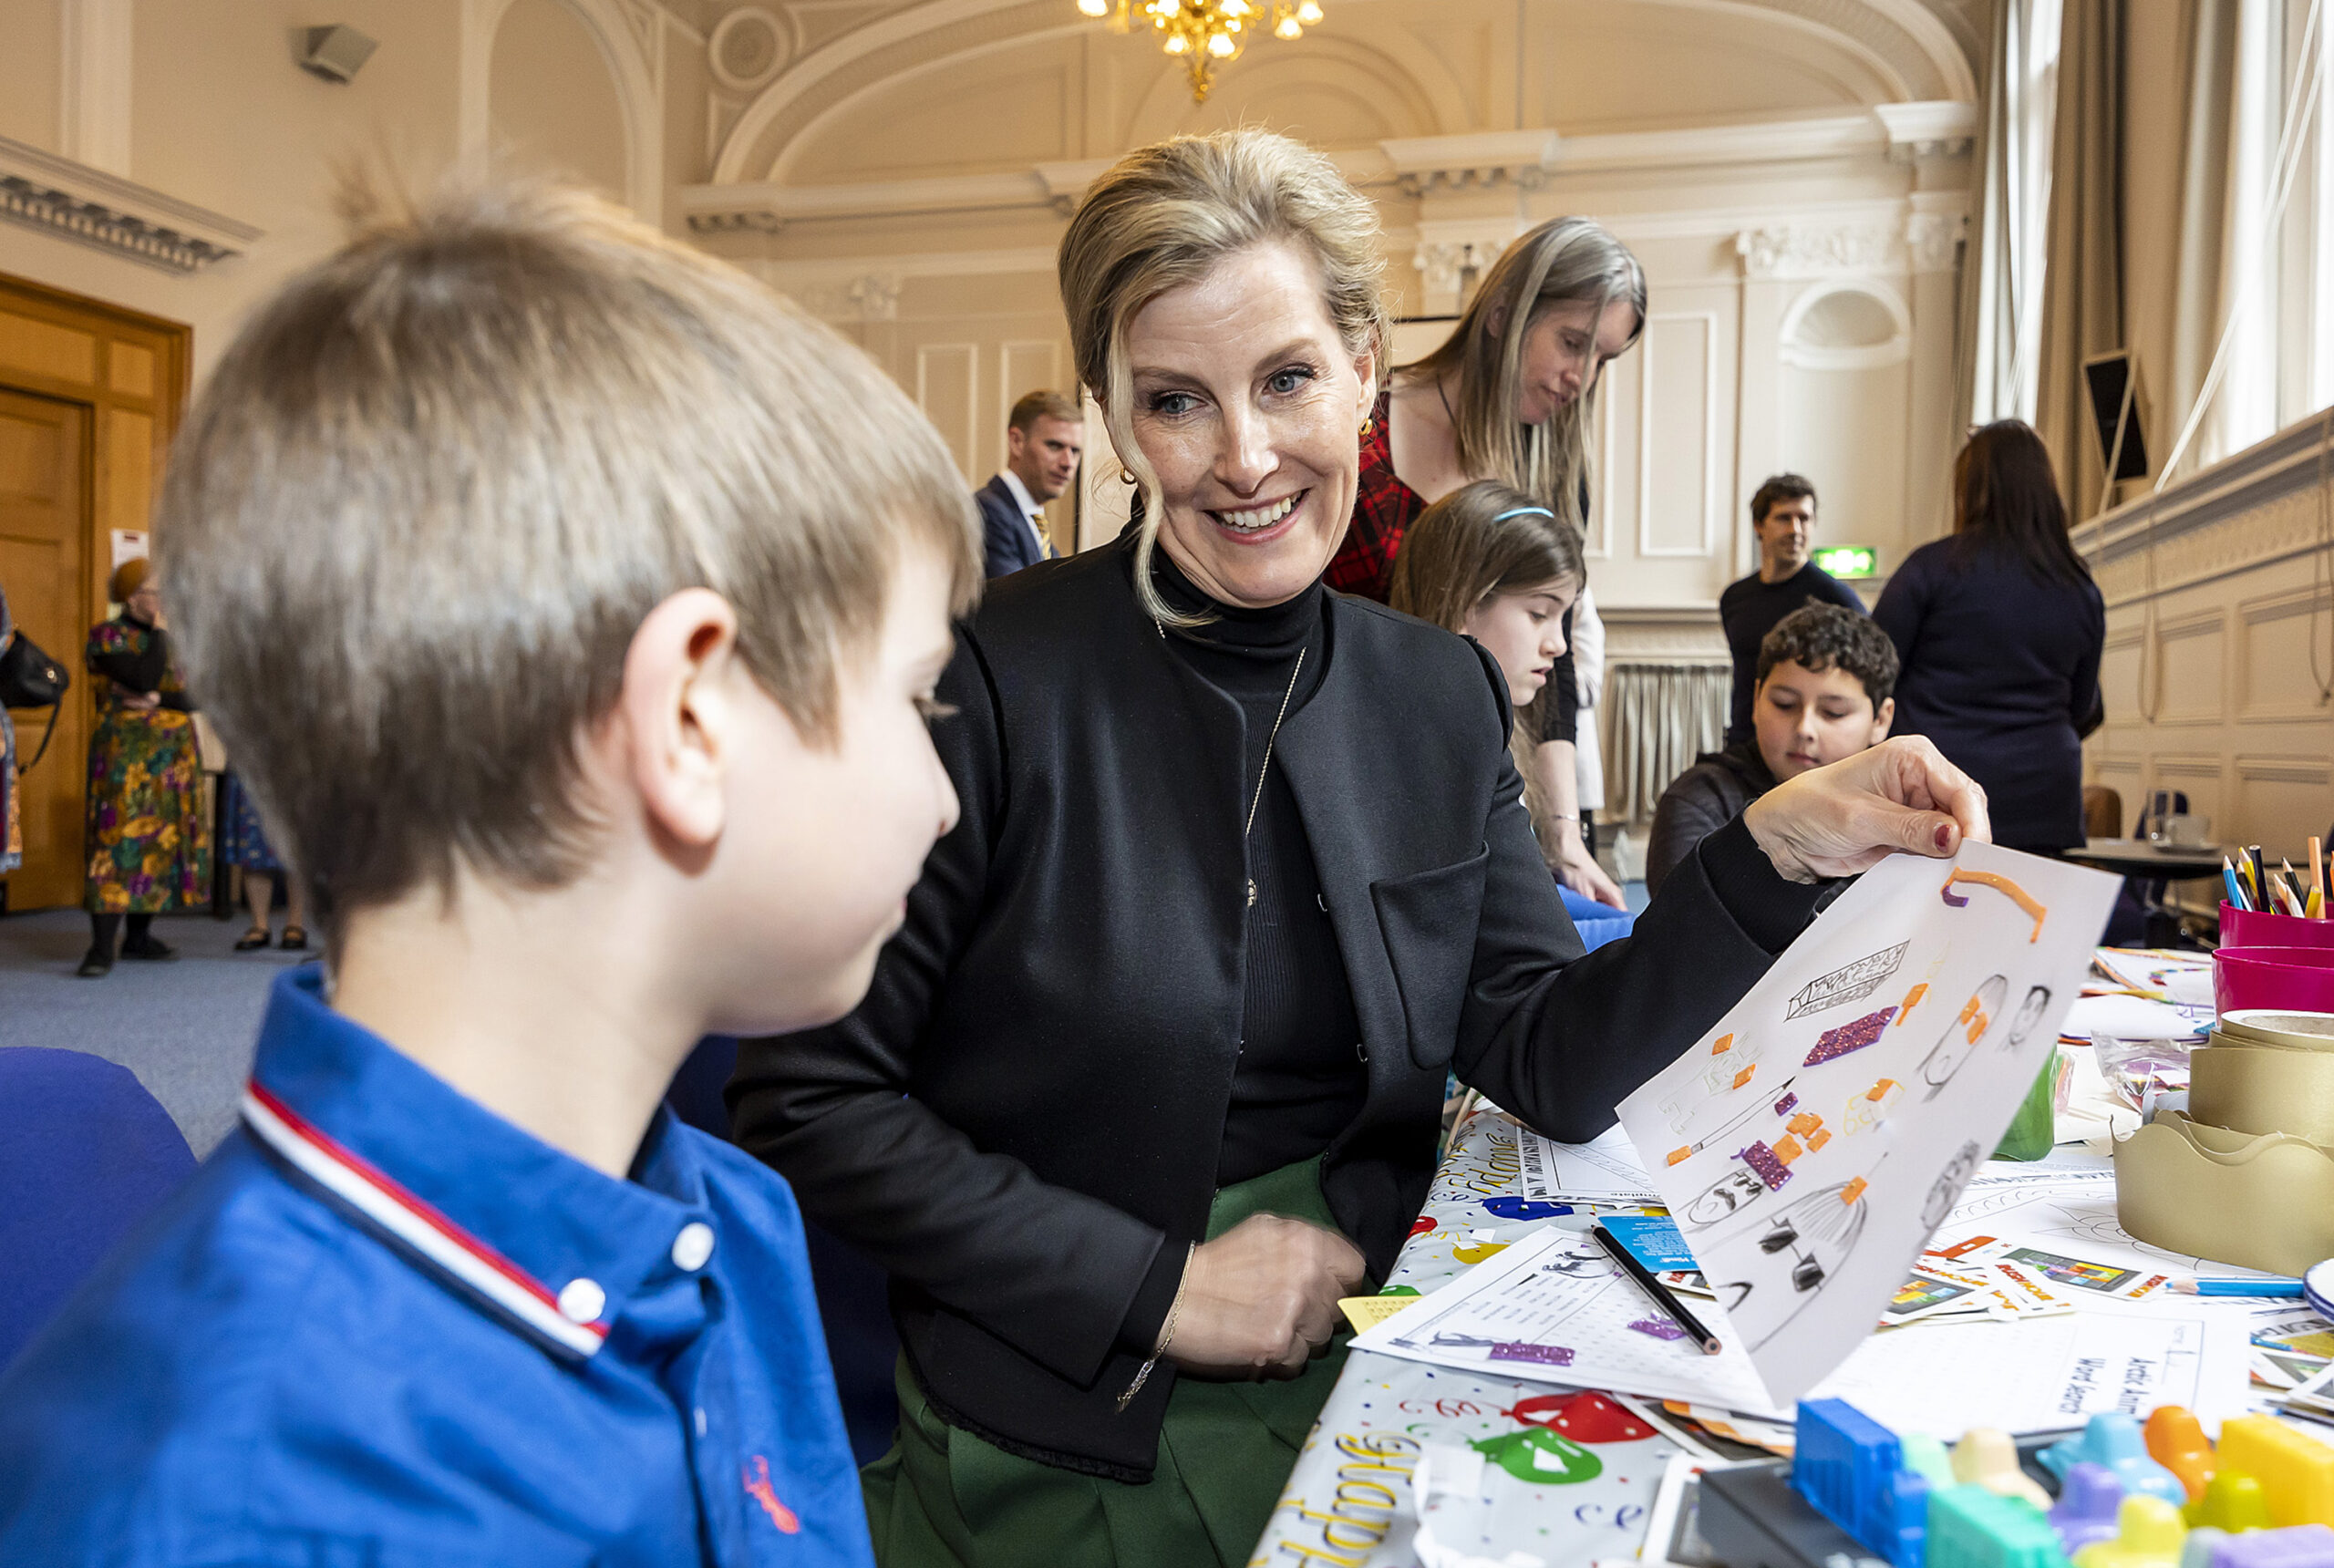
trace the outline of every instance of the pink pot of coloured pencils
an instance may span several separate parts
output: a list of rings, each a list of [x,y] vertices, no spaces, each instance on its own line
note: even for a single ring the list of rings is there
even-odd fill
[[[2220,940],[2224,945],[2245,947],[2281,946],[2334,948],[2334,919],[2308,919],[2276,913],[2239,910],[2224,901],[2220,906]]]
[[[2242,947],[2223,946],[2213,956],[2216,1008],[2222,1014],[2246,1008],[2299,1011],[2334,1011],[2334,947],[2260,946]]]

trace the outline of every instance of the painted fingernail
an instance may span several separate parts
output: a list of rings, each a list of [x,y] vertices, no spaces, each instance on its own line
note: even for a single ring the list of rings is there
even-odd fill
[[[1936,850],[1941,853],[1948,850],[1952,837],[1952,826],[1948,823],[1940,823],[1934,830],[1933,838]]]

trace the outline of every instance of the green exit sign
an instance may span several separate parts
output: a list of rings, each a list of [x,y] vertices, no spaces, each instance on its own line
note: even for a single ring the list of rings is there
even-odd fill
[[[1812,553],[1813,564],[1837,580],[1866,579],[1875,576],[1877,569],[1877,552],[1874,547],[1848,545],[1816,549]]]

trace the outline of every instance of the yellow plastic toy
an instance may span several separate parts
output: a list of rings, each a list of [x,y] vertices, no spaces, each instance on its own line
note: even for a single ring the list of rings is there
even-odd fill
[[[2265,1496],[2271,1524],[2280,1528],[2312,1522],[2334,1525],[2334,1449],[2267,1416],[2250,1415],[2230,1418],[2223,1424],[2218,1456],[2218,1468],[2257,1479]]]
[[[2119,1536],[2083,1547],[2073,1555],[2074,1568],[2178,1568],[2187,1531],[2178,1510],[2161,1499],[2143,1494],[2126,1497],[2118,1511]]]
[[[2270,1528],[2271,1521],[2267,1501],[2258,1480],[2225,1467],[2216,1471],[2199,1496],[2183,1512],[2191,1528],[2211,1527],[2231,1534],[2246,1531]]]

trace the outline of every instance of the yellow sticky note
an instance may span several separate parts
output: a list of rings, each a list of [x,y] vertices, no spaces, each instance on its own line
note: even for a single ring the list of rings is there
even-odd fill
[[[1417,1295],[1362,1295],[1340,1299],[1338,1305],[1357,1333],[1365,1332],[1398,1314],[1423,1297]]]

